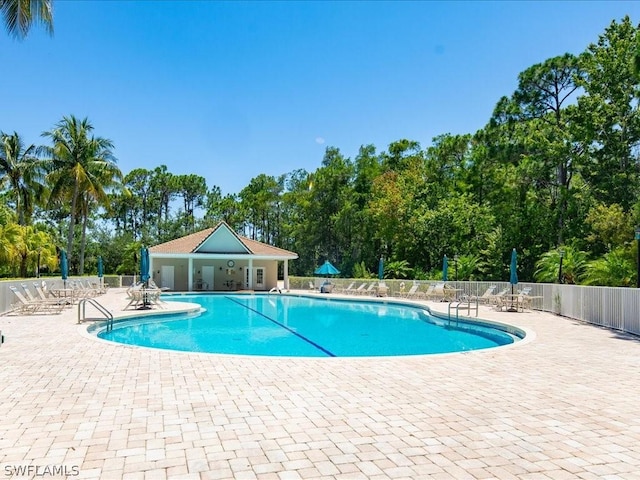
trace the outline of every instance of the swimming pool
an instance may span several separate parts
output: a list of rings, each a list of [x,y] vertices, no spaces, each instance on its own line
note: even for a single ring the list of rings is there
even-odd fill
[[[457,321],[453,322],[435,317],[423,308],[397,303],[330,299],[283,295],[225,295],[213,294],[209,295],[171,295],[171,301],[186,301],[199,304],[207,311],[194,315],[181,314],[157,316],[116,323],[110,333],[104,330],[97,332],[98,338],[126,344],[181,351],[234,354],[303,357],[343,357],[412,355],[457,352],[489,348],[512,343],[519,337],[487,324]]]

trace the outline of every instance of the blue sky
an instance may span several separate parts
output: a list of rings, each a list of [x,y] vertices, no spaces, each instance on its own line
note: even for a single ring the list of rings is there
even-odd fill
[[[46,143],[39,135],[67,115],[90,118],[97,135],[113,140],[119,167],[125,174],[137,167],[152,169],[164,163],[173,174],[195,173],[204,177],[209,187],[217,184],[225,193],[237,193],[260,173],[277,176],[301,168],[312,171],[320,166],[326,146],[335,146],[352,159],[361,145],[372,144],[381,152],[392,142],[406,137],[428,147],[435,135],[471,133],[485,126],[499,97],[513,93],[519,73],[530,66],[566,52],[580,54],[612,22],[628,14],[636,25],[640,20],[640,2],[522,2],[380,2],[359,2],[67,1],[54,0],[54,37],[49,37],[37,26],[22,43],[0,32],[0,47],[2,98],[0,102],[0,131],[17,132],[29,143]]]

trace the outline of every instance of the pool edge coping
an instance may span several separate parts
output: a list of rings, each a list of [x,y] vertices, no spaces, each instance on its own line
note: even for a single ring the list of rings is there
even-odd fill
[[[426,358],[454,355],[465,355],[482,352],[493,352],[525,345],[534,341],[536,337],[535,331],[525,327],[515,325],[482,318],[459,315],[455,321],[460,321],[470,324],[475,324],[498,329],[520,339],[508,344],[493,347],[462,351],[408,355],[378,356],[314,357],[299,357],[268,355],[253,355],[210,352],[195,352],[165,349],[138,345],[126,344],[103,339],[89,329],[93,328],[97,329],[98,322],[103,323],[107,320],[97,320],[88,325],[81,323],[77,325],[81,336],[105,344],[191,355],[221,356],[243,358],[280,359],[329,360],[374,360],[400,358]],[[431,315],[440,319],[449,321],[448,314],[431,309],[428,305],[408,299],[389,297],[369,297],[365,296],[361,298],[349,296],[328,296],[304,292],[283,292],[279,293],[261,292],[243,292],[242,295],[251,295],[262,296],[277,295],[321,299],[328,301],[360,301],[364,303],[393,304],[426,310]],[[177,304],[185,304],[183,308],[168,310],[125,311],[126,314],[114,318],[114,322],[123,322],[138,318],[163,315],[196,313],[202,310],[202,306],[198,304],[180,301],[172,301],[166,303]],[[171,292],[167,297],[178,295],[208,295],[210,292]],[[219,292],[227,295],[231,292]]]

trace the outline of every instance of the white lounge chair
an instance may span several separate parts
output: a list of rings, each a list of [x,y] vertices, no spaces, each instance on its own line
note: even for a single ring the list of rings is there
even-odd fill
[[[135,308],[143,301],[142,294],[141,295],[143,285],[141,283],[137,283],[127,288],[126,293],[130,301],[122,310],[125,310],[132,306]]]
[[[155,289],[159,290],[163,292],[168,292],[166,291],[172,290],[168,287],[160,287],[155,283],[153,279],[150,278],[147,283],[148,283],[149,288]]]
[[[373,295],[375,292],[376,284],[375,282],[370,284],[369,285],[366,289],[359,290],[358,294],[361,295]]]
[[[435,301],[451,301],[455,300],[457,290],[449,286],[444,283],[437,283],[429,297],[429,298]]]
[[[151,287],[145,288],[143,283],[134,285],[127,289],[127,294],[130,300],[123,310],[130,308],[128,307],[139,308],[154,305],[160,308],[164,308],[164,301],[161,299],[162,289],[154,288]]]
[[[79,280],[78,282],[82,289],[83,287],[87,292],[91,292],[92,297],[93,296],[97,296],[102,294],[103,293],[99,287],[99,286],[95,284],[91,284],[87,279],[85,283]]]
[[[517,299],[517,307],[520,311],[531,310],[533,300],[537,298],[543,298],[541,297],[534,297],[530,295],[531,289],[530,287],[526,287],[519,292]]]
[[[362,291],[364,291],[367,285],[367,283],[362,283],[361,285],[354,290],[353,291],[352,293],[357,295],[361,294]]]
[[[90,286],[98,291],[99,294],[103,294],[106,293],[109,288],[109,285],[105,283],[104,278],[104,277],[100,278],[99,278],[97,283],[90,284]]]
[[[38,290],[34,282],[34,288],[37,294],[37,296],[33,294],[30,288],[25,284],[21,284],[24,293],[27,300],[36,304],[41,304],[44,306],[51,304],[57,307],[50,309],[56,311],[58,305],[62,305],[63,308],[70,303],[63,299],[44,296]]]
[[[18,291],[16,287],[10,285],[9,289],[14,293],[16,297],[15,301],[11,303],[11,309],[5,313],[8,314],[13,313],[18,314],[34,314],[38,308],[37,304],[28,300]]]
[[[355,283],[356,282],[352,282],[345,288],[344,288],[336,286],[335,290],[337,294],[338,293],[348,293],[354,289]]]
[[[503,289],[498,293],[490,297],[490,302],[494,307],[495,309],[500,311],[504,308],[509,306],[508,300],[509,300],[507,296],[510,290],[506,289]]]
[[[37,294],[38,294],[39,300],[44,301],[53,302],[61,304],[64,306],[70,305],[73,302],[68,301],[64,298],[57,298],[52,295],[45,290],[46,286],[46,282],[42,281],[43,282],[33,282],[33,286]]]
[[[531,287],[525,287],[517,292],[520,294],[527,295],[529,295],[532,289]]]
[[[431,286],[433,287],[430,291],[428,295],[426,297],[427,299],[437,301],[441,300],[444,294],[444,283],[438,283],[434,285]]]
[[[355,286],[356,282],[351,282],[353,283],[349,284],[347,288],[343,289],[341,293],[346,294],[354,294],[355,290],[356,290]]]
[[[161,297],[163,290],[161,289],[150,287],[146,287],[148,288],[143,289],[143,300],[145,302],[149,305],[154,305],[160,308],[165,308],[164,306],[165,302],[163,301]],[[144,296],[146,294],[146,299]]]
[[[26,284],[23,283],[20,285],[23,290],[25,296],[27,300],[31,302],[35,302],[37,300],[35,296],[32,293]]]
[[[17,302],[13,304],[11,312],[27,314],[44,313],[53,313],[60,314],[65,305],[65,304],[58,300],[44,300],[36,299],[32,300],[28,299],[14,286],[10,286],[9,289],[13,292],[17,299]]]
[[[414,284],[407,292],[402,295],[403,298],[413,298],[415,297],[419,287],[419,284]]]
[[[80,281],[81,280],[77,280],[70,283],[75,292],[75,296],[80,299],[81,298],[90,298],[98,295],[97,289],[89,288]]]
[[[386,282],[378,282],[378,283],[374,292],[374,295],[378,297],[385,297],[387,296],[389,291],[389,287],[384,283]]]
[[[427,299],[432,295],[435,288],[435,284],[430,284],[427,289],[424,293],[419,291],[419,289],[416,293],[417,298],[423,298]]]
[[[494,295],[494,292],[497,286],[493,285],[489,287],[485,291],[482,295],[478,296],[471,296],[467,298],[472,301],[478,301],[478,303],[489,303]]]

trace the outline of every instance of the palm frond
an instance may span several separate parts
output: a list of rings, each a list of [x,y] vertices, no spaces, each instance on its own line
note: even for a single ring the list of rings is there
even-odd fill
[[[0,13],[2,14],[7,32],[15,38],[20,39],[24,39],[28,33],[33,23],[39,23],[43,25],[45,29],[49,34],[53,34],[53,13],[51,0],[0,0]]]

